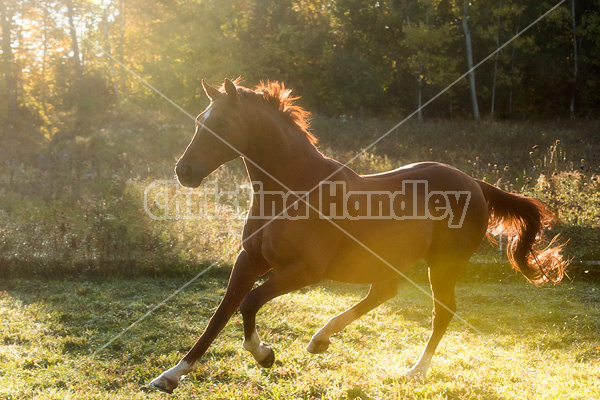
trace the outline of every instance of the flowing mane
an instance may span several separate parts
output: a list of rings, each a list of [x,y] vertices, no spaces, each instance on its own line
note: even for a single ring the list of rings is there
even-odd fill
[[[318,140],[310,131],[310,113],[295,103],[300,98],[292,95],[292,90],[285,88],[284,82],[272,81],[261,82],[252,90],[239,85],[241,79],[237,78],[234,83],[238,89],[238,92],[248,98],[258,98],[262,100],[269,106],[280,113],[286,120],[294,125],[304,134],[311,144],[316,144]],[[220,88],[221,92],[225,92],[224,86]]]

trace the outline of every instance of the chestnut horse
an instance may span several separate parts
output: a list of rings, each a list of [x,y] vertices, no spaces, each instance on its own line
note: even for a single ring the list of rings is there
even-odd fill
[[[243,230],[242,247],[233,267],[225,295],[201,336],[179,363],[153,380],[151,386],[170,393],[177,387],[181,377],[192,370],[238,307],[243,317],[244,335],[243,346],[263,368],[274,364],[274,351],[259,338],[255,324],[256,314],[263,305],[274,298],[325,279],[371,285],[368,295],[352,308],[334,317],[312,337],[307,349],[314,354],[325,351],[330,343],[330,337],[364,314],[396,295],[399,276],[423,259],[428,263],[433,303],[433,330],[420,359],[405,375],[410,378],[425,376],[435,350],[456,310],[454,290],[455,283],[487,231],[505,234],[510,238],[507,250],[512,266],[535,284],[560,281],[566,268],[554,239],[545,248],[541,246],[543,229],[553,221],[553,216],[541,202],[501,190],[447,165],[431,162],[413,164],[385,173],[362,176],[317,151],[315,138],[308,130],[307,113],[295,104],[290,90],[275,81],[250,90],[226,79],[221,89],[202,83],[211,103],[197,118],[195,135],[176,165],[176,174],[183,187],[198,187],[210,173],[229,160],[242,156],[254,189],[252,204]],[[253,289],[256,279],[270,272],[267,281]]]

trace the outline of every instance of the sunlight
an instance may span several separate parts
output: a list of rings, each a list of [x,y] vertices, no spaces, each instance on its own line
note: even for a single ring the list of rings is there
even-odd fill
[[[0,332],[0,398],[148,400],[148,384],[179,363],[196,338],[200,340],[189,360],[196,369],[179,368],[158,388],[177,391],[176,398],[215,398],[527,399],[600,398],[600,305],[598,301],[600,270],[600,94],[599,43],[600,2],[573,1],[527,2],[517,0],[440,1],[220,0],[132,1],[122,0],[0,1]],[[573,260],[561,284],[540,290],[511,268],[510,261],[536,282],[561,277],[564,267],[556,253],[540,253],[539,238],[562,235],[564,259]],[[506,234],[496,247],[482,237],[499,220]],[[313,187],[318,194],[311,209],[294,198]],[[198,122],[194,142],[190,118],[210,100],[214,100]],[[402,375],[416,364],[412,378],[430,371],[425,382]],[[224,86],[224,93],[203,86],[203,80]],[[234,77],[244,77],[247,88],[235,85]],[[552,213],[561,220],[551,229]]]

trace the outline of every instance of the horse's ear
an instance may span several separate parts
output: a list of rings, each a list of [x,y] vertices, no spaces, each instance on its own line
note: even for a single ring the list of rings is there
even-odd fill
[[[218,89],[211,85],[207,83],[202,78],[202,85],[204,90],[206,94],[212,102],[214,100],[221,95],[221,93]]]
[[[237,89],[234,83],[230,80],[226,78],[224,82],[224,85],[226,93],[233,99],[234,98],[237,96]]]

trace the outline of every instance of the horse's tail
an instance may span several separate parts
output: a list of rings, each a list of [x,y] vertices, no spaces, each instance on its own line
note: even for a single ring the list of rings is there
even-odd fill
[[[504,234],[508,236],[507,254],[511,265],[520,272],[530,281],[537,285],[549,281],[557,284],[563,277],[568,262],[564,261],[560,253],[564,244],[558,244],[558,234],[543,248],[542,230],[557,220],[544,204],[537,200],[519,195],[506,192],[482,181],[476,180],[483,192],[490,212],[489,226],[488,231],[494,234]]]

